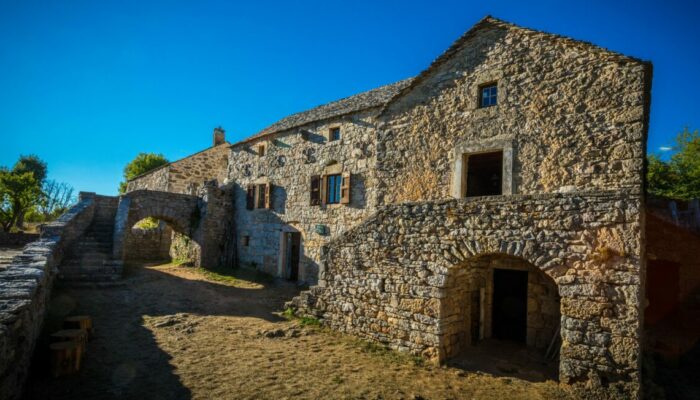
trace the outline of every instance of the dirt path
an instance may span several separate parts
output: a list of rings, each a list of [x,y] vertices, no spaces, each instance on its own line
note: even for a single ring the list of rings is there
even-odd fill
[[[55,290],[46,331],[56,330],[58,321],[68,313],[93,315],[97,336],[89,345],[83,369],[75,376],[58,379],[48,378],[44,344],[39,344],[33,373],[27,388],[27,399],[336,399],[549,399],[566,398],[566,393],[554,382],[533,383],[513,378],[499,378],[454,368],[417,365],[414,358],[387,351],[349,336],[300,325],[299,321],[288,321],[275,314],[297,291],[294,286],[282,283],[259,284],[241,279],[234,284],[209,281],[199,274],[184,267],[161,266],[133,269],[122,286],[104,289],[59,289]]]

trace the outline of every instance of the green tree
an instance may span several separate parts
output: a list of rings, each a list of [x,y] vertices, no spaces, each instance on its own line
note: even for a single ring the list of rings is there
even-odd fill
[[[16,226],[25,213],[40,201],[42,193],[40,184],[37,180],[32,172],[28,172],[18,173],[12,170],[5,168],[0,168],[0,224],[5,231],[9,231]]]
[[[686,200],[700,198],[700,134],[698,130],[690,131],[687,127],[675,137],[675,143],[672,149],[673,153],[668,161],[664,161],[657,155],[653,154],[648,157],[648,167],[647,180],[649,193],[660,196],[677,199]]]
[[[42,186],[47,174],[47,166],[45,162],[35,155],[22,155],[11,169],[5,168],[0,168],[0,226],[7,231],[15,227],[22,229],[25,214],[42,201]]]
[[[124,168],[123,175],[124,180],[120,183],[119,190],[122,194],[126,192],[127,184],[128,181],[138,176],[146,173],[169,162],[162,154],[150,153],[140,153]]]

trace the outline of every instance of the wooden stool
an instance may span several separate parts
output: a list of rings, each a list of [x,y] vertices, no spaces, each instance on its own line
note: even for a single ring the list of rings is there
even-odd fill
[[[81,359],[81,352],[80,347],[75,341],[64,341],[50,344],[51,358],[51,368],[53,377],[58,377],[75,373],[80,369]]]
[[[85,330],[88,334],[89,339],[93,338],[94,332],[91,318],[88,316],[72,316],[64,318],[64,329],[81,329]]]
[[[68,341],[72,341],[78,344],[81,350],[81,354],[84,355],[87,349],[87,343],[88,335],[86,331],[82,329],[68,329],[64,330],[61,330],[51,334],[51,341],[52,343]]]

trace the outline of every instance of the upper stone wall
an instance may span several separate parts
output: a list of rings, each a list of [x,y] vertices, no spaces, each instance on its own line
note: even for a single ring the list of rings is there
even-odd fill
[[[261,269],[276,276],[285,276],[280,261],[282,232],[300,232],[302,236],[302,252],[299,279],[309,282],[316,281],[321,246],[331,238],[360,222],[375,209],[376,185],[374,174],[375,156],[375,108],[340,117],[314,122],[253,141],[233,146],[231,150],[228,179],[234,186],[236,228],[239,260],[245,264],[254,264]],[[323,175],[328,167],[351,174],[351,204],[310,205],[311,176]],[[271,209],[246,210],[246,189],[249,184],[272,183]],[[342,139],[328,142],[327,136],[331,127],[340,127]],[[266,147],[265,156],[259,156],[255,150],[263,143]],[[245,236],[250,238],[247,246],[242,242]],[[323,229],[324,233],[318,233],[317,228]]]
[[[204,182],[215,179],[221,184],[226,179],[229,148],[228,142],[207,149],[169,164],[146,174],[140,176],[128,182],[127,187],[127,192],[142,189],[165,191],[186,194],[194,194]]]
[[[467,149],[480,150],[512,147],[512,193],[525,194],[642,187],[648,95],[651,70],[649,65],[590,45],[501,23],[483,22],[443,59],[438,61],[389,104],[380,118],[378,137],[378,176],[383,186],[380,203],[447,198],[454,194],[456,164]],[[498,82],[498,106],[477,108],[479,86],[492,82]]]

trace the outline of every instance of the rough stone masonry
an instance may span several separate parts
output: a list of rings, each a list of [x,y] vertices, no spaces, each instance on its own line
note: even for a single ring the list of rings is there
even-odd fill
[[[130,190],[142,188],[193,194],[206,182],[216,181],[225,197],[230,225],[216,227],[217,234],[204,235],[223,252],[232,247],[238,261],[282,278],[295,279],[314,286],[289,303],[299,313],[319,316],[329,326],[442,362],[491,338],[513,340],[542,351],[552,342],[559,343],[559,380],[584,389],[590,396],[634,398],[640,395],[640,370],[645,268],[644,164],[650,100],[651,64],[579,41],[528,29],[487,17],[470,29],[418,76],[289,116],[250,138],[231,145],[223,143],[223,130],[216,130],[214,147],[129,182]],[[220,162],[221,149],[227,149],[227,163]]]

